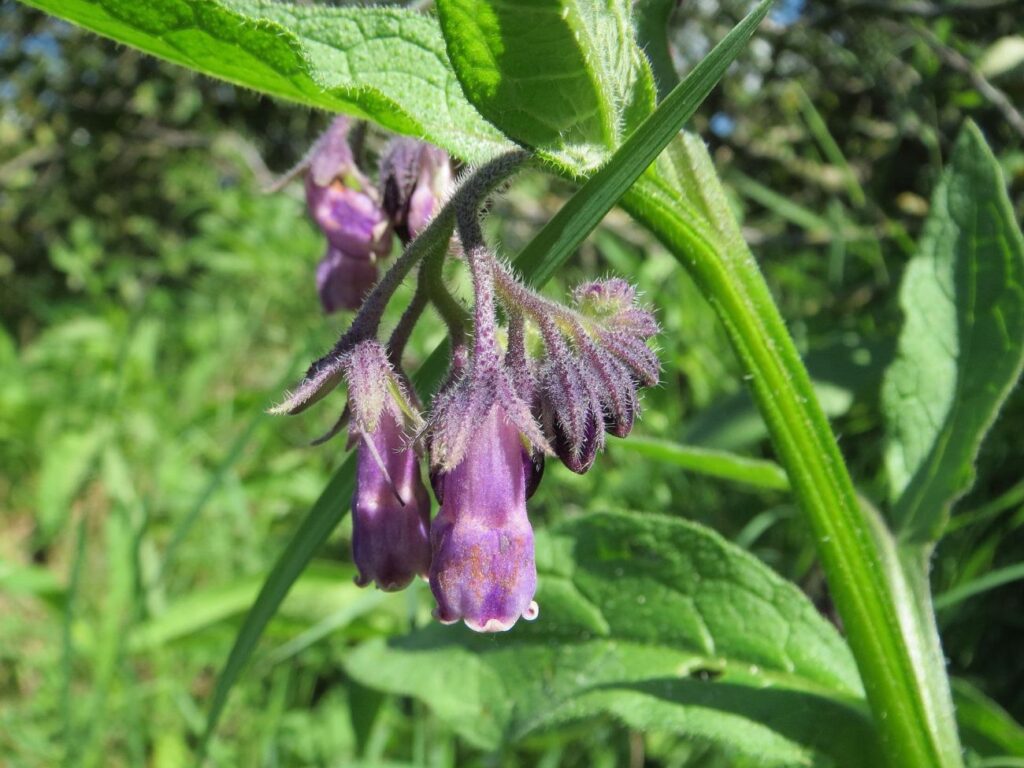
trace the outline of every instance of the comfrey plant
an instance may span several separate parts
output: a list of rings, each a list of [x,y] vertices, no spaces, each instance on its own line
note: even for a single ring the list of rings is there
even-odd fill
[[[638,304],[635,289],[622,279],[597,280],[577,287],[570,307],[545,298],[526,286],[485,242],[478,217],[489,193],[527,160],[526,153],[514,152],[465,175],[443,209],[450,177],[446,154],[422,142],[401,138],[387,145],[380,164],[381,208],[344,179],[355,178],[366,188],[347,141],[348,121],[339,117],[316,143],[295,172],[304,172],[310,213],[335,248],[336,233],[347,233],[349,252],[367,253],[393,229],[408,246],[329,355],[317,361],[278,412],[297,413],[344,380],[348,386],[348,405],[332,435],[348,420],[350,437],[357,447],[357,478],[352,500],[354,557],[360,586],[372,582],[387,591],[404,588],[416,574],[428,575],[440,622],[462,621],[475,631],[508,631],[521,618],[537,617],[534,537],[525,506],[541,480],[546,454],[554,454],[576,473],[586,473],[604,443],[605,432],[625,438],[638,415],[638,388],[658,382],[660,363],[646,343],[659,329],[652,313]],[[447,319],[451,336],[449,374],[423,421],[413,403],[401,364],[402,350],[412,328],[429,302]],[[374,338],[389,294],[420,257],[417,295],[385,346]],[[461,308],[440,278],[445,258],[459,254],[472,276],[473,312],[468,339]],[[443,236],[428,256],[421,256],[415,240],[433,218],[450,234],[452,218],[458,226],[451,248]],[[361,273],[338,270],[332,276],[335,291],[348,296],[365,293]],[[420,452],[428,455],[431,484],[440,507],[433,524],[418,465]],[[337,186],[338,202],[324,209],[324,194]],[[535,330],[540,342],[528,350],[527,333]],[[498,308],[508,320],[505,330],[499,326]]]
[[[679,83],[664,33],[671,2],[436,0],[432,14],[406,8],[342,7],[261,0],[26,0],[44,9],[165,58],[268,94],[369,120],[401,135],[381,156],[376,186],[356,164],[344,119],[334,123],[301,166],[310,213],[328,242],[317,283],[325,310],[359,307],[348,329],[277,410],[297,414],[347,380],[349,405],[327,437],[347,429],[355,450],[299,525],[243,623],[211,701],[205,737],[212,735],[230,690],[289,589],[352,504],[358,582],[395,590],[426,573],[442,620],[485,631],[508,629],[543,603],[545,618],[486,643],[435,627],[346,645],[343,676],[375,689],[418,698],[472,744],[492,749],[567,720],[607,713],[636,730],[669,729],[760,765],[961,767],[962,740],[989,764],[1015,764],[1004,714],[975,694],[958,711],[947,674],[929,588],[929,558],[973,478],[980,443],[1024,365],[1024,244],[998,163],[977,126],[966,124],[955,142],[899,296],[905,323],[880,390],[881,466],[888,488],[869,501],[855,486],[798,350],[743,235],[704,142],[683,127],[768,14],[772,0],[763,0]],[[782,467],[697,447],[648,442],[649,453],[686,469],[792,494],[842,622],[841,634],[797,588],[716,532],[684,520],[690,506],[679,498],[672,517],[610,511],[562,518],[535,532],[525,506],[552,454],[577,473],[590,468],[608,435],[625,436],[636,422],[639,389],[658,380],[653,313],[639,305],[628,276],[584,284],[563,304],[536,293],[616,204],[652,234],[691,276],[722,324]],[[482,238],[478,215],[488,198],[526,164],[580,187],[509,265]],[[407,378],[402,353],[413,326],[431,304],[446,323],[450,344]],[[380,338],[381,318],[398,285],[412,275],[416,291],[388,339]],[[463,307],[445,285],[443,265],[460,257],[472,278],[472,307]],[[470,168],[450,190],[447,160],[437,146]],[[428,520],[427,473],[441,509]],[[397,238],[404,247],[386,271],[379,270]]]

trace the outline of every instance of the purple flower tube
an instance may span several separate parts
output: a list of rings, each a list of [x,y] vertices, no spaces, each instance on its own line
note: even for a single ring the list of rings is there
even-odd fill
[[[370,195],[365,181],[358,178],[351,172],[341,179],[333,181],[328,185],[321,186],[316,183],[312,175],[307,176],[306,183],[307,206],[313,219],[325,234],[331,246],[354,258],[370,259],[378,255],[386,255],[390,249],[390,233],[388,221],[378,202]]]
[[[385,349],[377,341],[368,341],[356,346],[344,359],[345,377],[349,387],[350,437],[357,445],[356,485],[352,501],[353,523],[352,551],[358,574],[355,582],[362,587],[374,581],[381,590],[394,591],[404,588],[418,575],[427,576],[430,563],[429,523],[430,498],[421,478],[418,453],[405,435],[406,421],[418,419],[405,392],[403,381],[391,368]]]
[[[533,532],[526,512],[527,474],[524,462],[530,462],[516,426],[507,419],[503,408],[495,403],[479,424],[460,463],[440,478],[443,502],[431,530],[433,557],[430,572],[430,584],[438,604],[435,615],[442,623],[453,623],[461,619],[474,631],[492,632],[509,630],[521,617],[531,620],[538,615],[538,606],[533,600],[537,584]]]
[[[420,475],[419,461],[414,448],[407,446],[400,426],[391,411],[383,411],[377,431],[362,436],[358,447],[356,487],[352,502],[353,524],[352,548],[354,561],[359,572],[355,582],[362,587],[374,581],[383,591],[396,591],[404,588],[418,575],[427,576],[431,558],[428,533],[429,527],[430,500]]]

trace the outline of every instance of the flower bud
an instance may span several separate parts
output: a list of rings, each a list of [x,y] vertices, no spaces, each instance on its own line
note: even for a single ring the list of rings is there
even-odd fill
[[[443,503],[430,531],[433,556],[430,573],[430,584],[438,604],[435,616],[444,623],[453,623],[461,619],[474,631],[491,632],[509,630],[520,618],[534,619],[539,609],[533,599],[537,584],[533,532],[526,513],[526,474],[523,461],[523,447],[518,428],[507,419],[503,408],[495,403],[477,425],[467,450],[460,463],[441,477]]]
[[[603,436],[604,426],[603,419],[597,411],[591,409],[586,412],[583,433],[578,439],[570,435],[555,414],[551,420],[552,445],[556,454],[566,467],[578,474],[584,474],[592,467],[598,452],[603,446]]]
[[[412,240],[424,229],[450,191],[452,183],[452,173],[448,155],[441,149],[417,140],[403,137],[395,139],[389,144],[382,157],[380,169],[380,186],[384,209],[400,237],[405,240]]]
[[[644,386],[656,386],[660,377],[660,362],[656,354],[646,344],[642,338],[622,331],[602,332],[599,336],[599,343],[625,365],[629,369],[639,385]]]
[[[611,278],[604,280],[591,281],[578,285],[573,292],[574,302],[584,314],[595,317],[605,317],[615,315],[632,307],[636,297],[636,289],[625,280],[620,278]]]
[[[358,173],[348,137],[352,121],[346,116],[338,116],[333,120],[328,128],[317,140],[311,148],[307,156],[300,165],[308,170],[309,176],[317,186],[326,187],[336,178],[345,176],[353,172]]]
[[[645,340],[658,333],[658,325],[654,316],[649,310],[637,305],[636,289],[626,281],[620,278],[586,282],[578,286],[573,293],[574,302],[582,314],[590,318],[598,320],[608,330],[618,330]]]
[[[603,411],[604,431],[619,438],[627,437],[632,428],[638,408],[635,378],[624,364],[605,349],[595,344],[588,337],[581,340],[581,361],[591,379],[596,382]]]
[[[425,144],[421,153],[421,163],[419,179],[409,202],[408,217],[408,228],[411,236],[415,237],[424,229],[450,193],[452,184],[452,172],[448,156],[442,149]]]
[[[324,312],[328,314],[344,309],[354,310],[360,307],[366,294],[371,290],[377,281],[378,271],[376,263],[368,259],[352,257],[332,245],[328,247],[326,254],[318,266],[316,276],[317,289]]]
[[[375,257],[385,255],[390,251],[391,235],[388,221],[376,197],[376,192],[357,167],[348,140],[349,120],[339,116],[317,141],[307,156],[293,173],[305,170],[305,191],[308,210],[312,218],[328,239],[328,250],[317,271],[317,287],[324,310],[329,313],[342,309],[358,309],[363,299],[378,279]]]
[[[550,358],[542,375],[542,405],[544,426],[557,456],[569,469],[582,475],[592,466],[597,454],[604,446],[604,413],[597,385],[578,357],[566,346],[558,344],[553,353],[549,347]]]

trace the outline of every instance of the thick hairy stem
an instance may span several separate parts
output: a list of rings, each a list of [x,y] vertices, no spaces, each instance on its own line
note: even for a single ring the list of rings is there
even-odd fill
[[[586,321],[579,313],[570,308],[542,296],[529,288],[517,279],[506,265],[495,262],[495,284],[502,301],[507,307],[514,308],[528,316],[539,326],[547,344],[551,333],[559,332],[559,325],[564,325],[574,337],[585,332]]]
[[[349,329],[345,332],[328,353],[317,360],[310,366],[303,380],[284,402],[272,408],[270,412],[296,414],[306,409],[332,391],[342,379],[345,355],[361,342],[376,338],[384,311],[395,291],[411,270],[422,258],[439,252],[442,259],[448,248],[454,227],[457,210],[476,210],[487,195],[503,182],[530,157],[525,151],[514,151],[501,156],[464,176],[452,198],[438,213],[422,233],[413,241],[370,293]]]
[[[497,371],[501,363],[501,354],[497,339],[493,274],[490,263],[493,257],[485,246],[474,246],[466,249],[466,257],[471,270],[474,298],[474,324],[472,366],[481,373]]]
[[[528,371],[525,335],[525,318],[522,312],[517,308],[513,307],[508,309],[508,339],[506,357],[506,362],[510,370],[517,371]]]

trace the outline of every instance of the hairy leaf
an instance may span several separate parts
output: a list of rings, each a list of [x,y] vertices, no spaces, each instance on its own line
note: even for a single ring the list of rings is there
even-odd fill
[[[596,168],[655,107],[654,80],[646,60],[634,41],[630,3],[614,0],[533,0],[523,3],[511,3],[506,0],[438,0],[438,10],[450,58],[467,95],[483,115],[512,138],[553,157],[566,171],[580,173]]]
[[[557,722],[609,712],[635,727],[677,730],[780,765],[810,764],[816,752],[843,749],[844,765],[871,764],[875,742],[861,704],[862,691],[850,653],[836,632],[801,593],[748,554],[703,527],[661,516],[600,513],[569,521],[538,537],[541,617],[499,637],[477,635],[464,628],[433,625],[407,637],[364,644],[346,659],[346,670],[362,684],[422,699],[466,738],[490,749]]]
[[[315,107],[369,118],[396,132],[426,138],[464,159],[477,162],[509,148],[507,141],[466,100],[447,58],[444,42],[435,19],[408,10],[392,8],[339,8],[253,0],[25,0],[26,3],[143,51],[224,80]]]
[[[948,519],[950,507],[974,482],[974,461],[983,438],[1024,365],[1024,240],[1018,227],[997,162],[977,127],[969,123],[958,138],[949,167],[935,193],[918,254],[908,264],[900,294],[905,317],[896,358],[883,380],[882,397],[887,426],[885,462],[890,477],[894,524],[904,540],[927,542],[938,537]]]
[[[650,167],[665,149],[680,142],[680,130],[716,85],[727,69],[743,49],[771,6],[772,0],[762,0],[741,22],[737,24],[687,76],[628,139],[607,164],[591,176],[587,181],[531,241],[514,263],[527,280],[537,285],[549,279],[557,268],[583,241],[611,209]],[[706,166],[714,173],[709,159]]]

